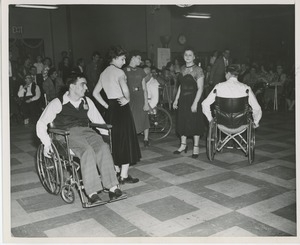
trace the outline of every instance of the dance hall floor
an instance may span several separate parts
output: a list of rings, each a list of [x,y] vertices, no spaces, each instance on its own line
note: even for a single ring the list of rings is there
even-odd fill
[[[235,237],[297,237],[296,225],[295,115],[291,112],[265,112],[259,127],[256,132],[256,152],[254,164],[249,165],[245,156],[238,150],[225,150],[221,153],[217,153],[212,163],[206,157],[205,140],[201,140],[201,153],[198,159],[191,158],[193,142],[188,140],[189,151],[180,155],[174,155],[173,151],[177,149],[179,141],[174,132],[167,138],[158,142],[152,142],[150,147],[145,149],[140,138],[143,160],[130,170],[133,176],[140,178],[140,182],[136,184],[127,184],[121,187],[128,194],[128,199],[88,209],[83,209],[78,194],[74,204],[65,204],[61,197],[48,194],[41,185],[35,170],[36,151],[39,142],[35,135],[35,126],[11,125],[11,161],[10,165],[11,187],[11,236],[20,238],[53,237],[197,237]]]

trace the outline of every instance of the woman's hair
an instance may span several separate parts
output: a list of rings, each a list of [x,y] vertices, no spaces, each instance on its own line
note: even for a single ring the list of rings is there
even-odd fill
[[[128,54],[127,53],[127,51],[120,46],[119,45],[117,46],[111,46],[109,50],[108,49],[107,58],[108,62],[110,62],[114,59],[120,56]]]
[[[196,54],[195,49],[191,47],[187,47],[186,49],[185,47],[183,54],[187,51],[192,51],[195,56],[196,56]]]
[[[134,57],[138,56],[142,57],[142,53],[138,50],[133,50],[129,52],[130,53],[126,55],[128,55],[128,61],[130,62],[133,56]]]
[[[235,76],[238,76],[240,72],[240,65],[238,64],[231,64],[233,65],[229,65],[227,68],[227,72],[228,72]]]

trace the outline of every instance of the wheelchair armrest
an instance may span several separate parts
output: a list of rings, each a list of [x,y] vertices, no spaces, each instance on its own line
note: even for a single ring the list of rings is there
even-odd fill
[[[110,130],[108,129],[112,129],[112,125],[108,124],[104,124],[90,123],[89,126],[91,127],[95,127]]]
[[[52,133],[59,135],[60,135],[64,136],[69,135],[70,132],[68,130],[64,130],[55,128],[49,128],[49,132]]]

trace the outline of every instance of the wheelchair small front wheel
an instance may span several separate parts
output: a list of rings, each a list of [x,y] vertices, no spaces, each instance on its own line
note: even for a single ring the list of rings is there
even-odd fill
[[[68,204],[70,204],[74,203],[75,199],[75,193],[73,187],[70,185],[64,185],[62,188],[61,192],[61,196],[64,201]]]

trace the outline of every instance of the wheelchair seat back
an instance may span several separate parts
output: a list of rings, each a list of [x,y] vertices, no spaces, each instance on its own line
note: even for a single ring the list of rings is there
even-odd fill
[[[247,125],[249,116],[250,107],[248,103],[248,96],[243,97],[235,98],[230,98],[216,97],[215,101],[214,110],[215,115],[216,123],[224,126],[231,129],[238,128],[243,125]]]

